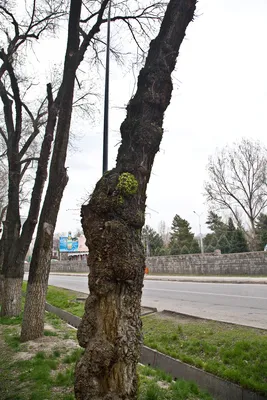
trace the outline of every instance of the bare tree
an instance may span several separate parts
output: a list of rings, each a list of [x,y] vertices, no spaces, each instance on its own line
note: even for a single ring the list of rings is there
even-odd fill
[[[51,163],[48,186],[38,225],[38,230],[30,266],[26,298],[21,335],[21,339],[24,341],[36,338],[43,335],[45,301],[50,265],[53,236],[59,209],[64,190],[68,181],[67,172],[65,166],[73,107],[73,98],[76,76],[79,71],[79,67],[89,49],[87,58],[92,56],[94,60],[98,60],[98,55],[105,43],[101,36],[101,26],[107,22],[107,8],[109,0],[83,2],[79,0],[71,0],[70,6],[67,46],[62,83],[59,90],[60,101],[53,153]],[[161,17],[163,13],[164,4],[147,0],[142,3],[126,1],[112,1],[112,22],[116,24],[126,24],[135,43],[139,34],[149,36],[150,22]]]
[[[246,139],[242,139],[241,143],[237,143],[232,147],[226,147],[220,151],[213,157],[210,158],[208,166],[209,181],[205,183],[205,194],[208,202],[213,206],[230,212],[240,227],[241,219],[249,222],[252,249],[254,248],[255,231],[255,223],[257,218],[266,207],[267,203],[267,150],[263,145],[258,142]]]
[[[85,313],[78,331],[78,339],[81,346],[85,348],[84,354],[76,366],[75,394],[78,400],[115,399],[137,399],[137,382],[136,367],[139,357],[141,338],[140,308],[145,264],[145,258],[141,238],[141,231],[145,218],[146,189],[148,184],[155,155],[158,151],[163,132],[162,128],[164,113],[171,99],[172,87],[171,74],[175,66],[176,60],[187,26],[193,17],[196,1],[170,0],[158,35],[151,43],[145,65],[139,75],[137,91],[127,106],[127,116],[121,127],[122,142],[118,153],[116,167],[104,175],[97,184],[88,205],[82,206],[82,223],[90,253],[88,261],[90,269],[89,282],[90,294],[86,302]]]
[[[161,237],[165,246],[167,247],[170,241],[170,230],[166,225],[165,221],[161,220],[159,224],[158,229],[159,234]]]
[[[33,112],[24,95],[32,85],[25,88],[25,81],[20,74],[20,64],[23,60],[25,49],[31,41],[39,39],[42,34],[54,30],[58,18],[64,14],[62,7],[62,1],[48,1],[43,2],[33,1],[31,10],[26,2],[26,14],[20,20],[16,19],[11,6],[0,5],[1,23],[0,28],[6,39],[6,46],[3,46],[0,52],[0,95],[3,106],[4,123],[0,128],[0,135],[6,147],[6,154],[8,165],[8,201],[3,235],[1,241],[3,257],[3,264],[1,270],[1,274],[4,279],[1,314],[13,316],[19,314],[21,310],[21,286],[23,277],[24,261],[38,218],[42,193],[47,174],[47,168],[51,145],[53,140],[53,132],[51,128],[56,122],[56,114],[51,85],[47,85],[47,94]],[[28,216],[22,228],[20,218],[20,201],[23,180],[28,169],[33,161],[37,161],[36,179],[33,187]],[[46,127],[40,153],[33,155],[32,148],[36,138],[46,123]]]

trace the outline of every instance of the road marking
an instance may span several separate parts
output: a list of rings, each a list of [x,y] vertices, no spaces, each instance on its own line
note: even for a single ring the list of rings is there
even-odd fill
[[[146,290],[155,291],[171,292],[180,293],[197,294],[204,295],[217,296],[228,297],[243,298],[250,299],[267,300],[267,297],[262,297],[238,295],[223,294],[215,293],[204,292],[192,291],[188,291],[169,289],[164,289],[156,288],[152,289],[150,288],[146,288],[143,290],[148,291]]]

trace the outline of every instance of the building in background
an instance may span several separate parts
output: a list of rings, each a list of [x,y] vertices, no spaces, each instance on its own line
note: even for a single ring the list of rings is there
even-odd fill
[[[78,236],[80,237],[72,237],[71,232],[68,232],[68,236],[65,236],[59,237],[59,247],[58,245],[59,253],[59,260],[75,260],[77,261],[86,260],[87,257],[89,253],[89,251],[85,243],[86,241],[85,236],[83,235]]]

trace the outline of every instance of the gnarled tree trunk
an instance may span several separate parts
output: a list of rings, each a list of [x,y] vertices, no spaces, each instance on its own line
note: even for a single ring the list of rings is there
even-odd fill
[[[82,207],[82,223],[89,250],[88,264],[90,268],[89,283],[90,294],[86,302],[85,313],[78,331],[78,339],[81,346],[85,348],[85,353],[76,366],[75,393],[77,400],[102,400],[137,399],[137,381],[136,370],[142,338],[141,332],[140,309],[145,262],[141,238],[141,229],[144,223],[146,191],[155,155],[159,149],[163,131],[162,127],[164,113],[170,101],[172,90],[171,74],[174,68],[180,45],[184,37],[186,28],[193,17],[196,0],[170,0],[158,37],[152,41],[145,65],[139,75],[137,93],[127,106],[127,116],[121,127],[122,143],[118,154],[116,168],[105,174],[97,184],[88,205]]]

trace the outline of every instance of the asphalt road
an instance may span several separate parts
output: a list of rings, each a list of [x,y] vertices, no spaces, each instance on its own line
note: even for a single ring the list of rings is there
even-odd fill
[[[187,282],[182,282],[156,281],[150,280],[144,282],[144,286],[142,300],[142,305],[149,307],[156,307],[158,311],[169,310],[211,319],[235,323],[267,329],[267,285],[261,284],[242,284]],[[88,293],[87,276],[74,276],[50,275],[49,284],[74,290],[81,292]]]

